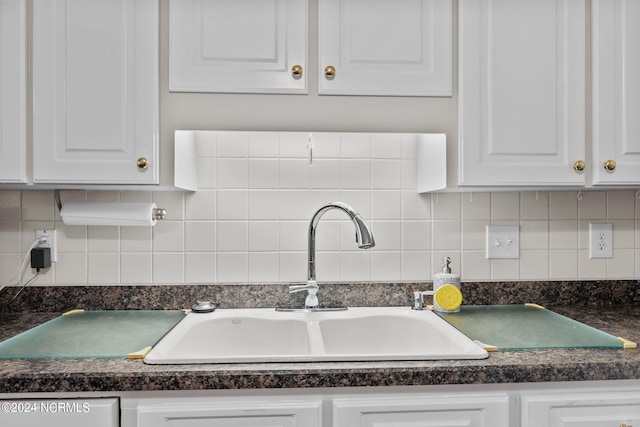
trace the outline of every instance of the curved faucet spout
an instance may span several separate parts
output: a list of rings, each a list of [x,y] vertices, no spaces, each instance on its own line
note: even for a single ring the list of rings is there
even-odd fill
[[[358,212],[357,212],[350,206],[344,203],[338,202],[331,202],[317,209],[310,222],[308,237],[308,268],[307,283],[316,283],[315,258],[315,243],[316,229],[319,221],[324,213],[332,209],[337,209],[346,213],[355,225],[356,235],[356,241],[359,247],[363,249],[371,248],[375,246],[375,241],[371,231]]]

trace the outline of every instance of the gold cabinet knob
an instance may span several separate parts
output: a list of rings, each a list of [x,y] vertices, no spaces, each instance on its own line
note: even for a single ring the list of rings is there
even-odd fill
[[[620,427],[633,427],[633,426],[625,424],[620,424]]]
[[[291,72],[293,77],[295,78],[299,78],[302,76],[303,72],[303,70],[302,66],[298,65],[294,65],[292,68]]]
[[[586,166],[585,162],[581,160],[580,160],[573,162],[573,168],[576,172],[580,172],[585,170]]]
[[[325,77],[329,80],[333,80],[331,79],[335,78],[336,70],[333,66],[330,65],[324,68]]]
[[[615,170],[616,166],[616,162],[613,160],[607,160],[603,165],[604,169],[608,171],[612,171]]]
[[[149,162],[147,158],[145,157],[141,157],[137,159],[137,167],[140,169],[147,169],[149,165]]]

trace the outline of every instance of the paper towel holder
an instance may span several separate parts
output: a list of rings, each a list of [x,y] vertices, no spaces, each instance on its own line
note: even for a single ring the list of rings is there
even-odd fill
[[[155,221],[160,220],[165,220],[167,217],[167,210],[163,208],[156,208],[158,207],[152,209],[151,215],[151,219]],[[61,213],[63,204],[62,205],[60,194],[60,190],[55,189],[54,192],[54,199],[59,213]]]

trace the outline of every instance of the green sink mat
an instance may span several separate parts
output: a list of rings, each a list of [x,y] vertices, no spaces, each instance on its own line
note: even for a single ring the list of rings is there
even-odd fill
[[[132,311],[72,311],[6,340],[0,343],[0,359],[13,358],[123,358],[132,353],[138,352],[149,346],[153,346],[184,317],[184,312],[177,310],[136,310]]]
[[[459,313],[436,313],[446,321],[472,339],[480,342],[493,351],[560,348],[624,348],[623,341],[614,336],[534,304],[506,305],[462,306]]]

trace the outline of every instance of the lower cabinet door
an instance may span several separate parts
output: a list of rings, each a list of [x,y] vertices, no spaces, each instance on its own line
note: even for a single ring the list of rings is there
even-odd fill
[[[159,426],[174,427],[242,427],[258,426],[273,427],[322,427],[322,400],[314,400],[282,399],[276,400],[264,400],[226,399],[217,399],[190,401],[192,399],[170,401],[165,403],[140,404],[137,409],[138,414],[137,427],[155,427]]]
[[[333,404],[333,427],[378,427],[382,426],[405,427],[452,427],[456,426],[475,427],[508,427],[508,396],[504,395],[462,396],[458,395],[442,396],[429,396],[416,394],[399,397],[346,399],[334,399]]]
[[[573,393],[538,395],[525,395],[521,397],[522,419],[521,427],[620,427],[625,426],[630,427],[640,425],[640,392],[607,392],[603,391],[591,393]]]
[[[78,398],[62,399],[24,399],[0,400],[0,427],[39,427],[43,426],[52,427],[120,427],[119,410],[119,400],[116,396],[106,398],[90,398],[82,399]]]

